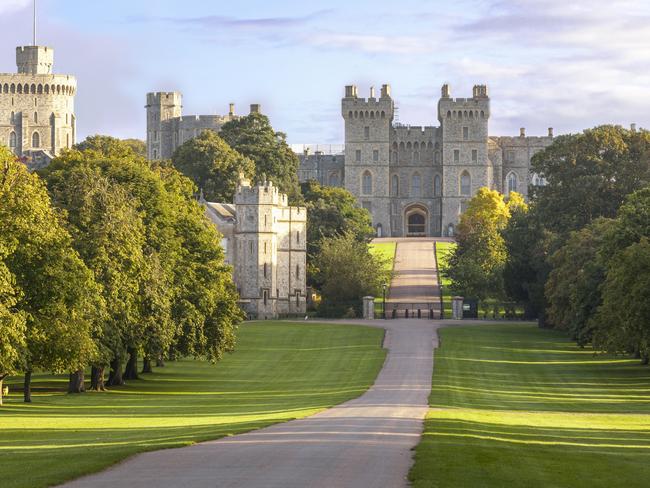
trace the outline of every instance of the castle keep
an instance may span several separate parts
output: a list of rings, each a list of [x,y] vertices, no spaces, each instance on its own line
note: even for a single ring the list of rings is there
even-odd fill
[[[553,137],[552,128],[544,137],[526,137],[523,127],[518,137],[495,137],[489,135],[490,101],[486,85],[474,85],[471,98],[452,98],[448,84],[442,87],[437,113],[439,126],[417,127],[394,123],[395,107],[389,85],[382,85],[378,99],[372,87],[368,99],[359,97],[357,86],[346,86],[341,108],[345,126],[345,144],[343,154],[302,153],[300,180],[316,179],[325,185],[343,186],[353,193],[363,207],[369,210],[378,236],[451,236],[468,201],[482,186],[507,194],[513,190],[527,196],[528,186],[544,183],[529,170],[532,155],[551,144]]]
[[[188,140],[198,136],[205,130],[209,129],[218,132],[225,123],[238,117],[235,113],[235,106],[231,102],[228,115],[196,115],[182,116],[182,94],[178,92],[156,92],[147,94],[147,155],[150,160],[170,159],[177,148]],[[250,109],[251,113],[260,111],[260,105],[251,103]]]
[[[233,266],[233,278],[240,295],[240,304],[251,318],[275,318],[281,315],[304,315],[306,308],[306,208],[288,206],[287,196],[270,182],[265,181],[255,186],[242,177],[237,188],[233,204],[213,203],[202,201],[206,208],[206,214],[223,235],[222,245],[225,251],[227,263]]]
[[[75,76],[53,74],[54,51],[51,47],[35,46],[25,46],[16,48],[17,74],[0,74],[0,141],[5,144],[32,169],[46,165],[64,148],[69,148],[75,143],[76,125],[74,102],[77,86]]]

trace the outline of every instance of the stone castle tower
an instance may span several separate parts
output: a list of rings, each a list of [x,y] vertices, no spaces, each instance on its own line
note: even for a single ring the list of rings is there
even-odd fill
[[[362,206],[371,212],[374,225],[379,235],[391,235],[390,202],[389,180],[390,176],[390,139],[392,123],[394,115],[394,104],[391,98],[389,85],[383,85],[378,100],[372,88],[368,99],[358,97],[357,86],[346,86],[345,97],[342,101],[342,114],[345,125],[345,187],[360,199]]]
[[[223,235],[223,245],[228,263],[233,267],[233,278],[240,295],[240,304],[250,317],[264,319],[292,315],[303,315],[306,311],[306,207],[289,207],[287,197],[269,181],[263,181],[254,186],[242,176],[235,194],[233,204],[203,202],[206,206],[207,215]]]
[[[17,73],[0,74],[0,140],[31,167],[35,168],[45,165],[64,148],[69,148],[75,143],[76,133],[76,123],[74,102],[77,86],[75,76],[53,74],[54,52],[52,48],[41,46],[25,46],[16,48]]]

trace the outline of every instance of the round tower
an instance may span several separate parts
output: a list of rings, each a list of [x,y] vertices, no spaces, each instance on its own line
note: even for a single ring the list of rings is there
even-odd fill
[[[37,46],[25,46],[16,48],[17,73],[0,74],[0,132],[0,140],[9,147],[17,156],[25,158],[31,164],[38,166],[46,164],[63,149],[71,147],[76,141],[76,123],[74,101],[78,84],[74,76],[53,74],[54,51],[51,47]]]

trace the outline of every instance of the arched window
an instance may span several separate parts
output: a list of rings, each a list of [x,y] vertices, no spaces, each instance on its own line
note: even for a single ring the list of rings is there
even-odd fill
[[[510,194],[510,192],[516,192],[517,190],[517,177],[516,173],[512,172],[510,172],[507,177],[507,194]]]
[[[420,158],[420,153],[417,151],[416,150],[413,154],[413,161],[418,162],[419,162]]]
[[[329,176],[329,186],[333,186],[334,187],[339,186],[339,180],[338,173],[336,172],[332,172]]]
[[[34,123],[37,124],[38,124],[38,112],[34,112]]]
[[[39,148],[40,146],[40,136],[38,132],[34,132],[32,138],[32,148]]]
[[[10,119],[10,123],[14,124],[15,122],[15,112],[12,111],[11,114]]]
[[[392,176],[391,187],[391,195],[394,196],[398,196],[399,194],[399,176],[395,174],[395,175]]]
[[[365,171],[362,176],[362,194],[367,195],[371,195],[372,193],[372,175],[369,171]]]
[[[437,164],[441,163],[440,162],[440,153],[439,151],[435,151],[434,158],[434,162]]]
[[[412,175],[411,192],[411,196],[414,197],[420,197],[421,195],[421,178],[418,172]]]
[[[470,175],[466,170],[462,172],[460,178],[460,196],[471,196],[471,179]]]
[[[434,180],[434,196],[441,196],[441,179],[440,175],[435,175]]]
[[[9,146],[12,151],[13,151],[16,149],[17,145],[17,140],[16,133],[12,131],[9,136]]]

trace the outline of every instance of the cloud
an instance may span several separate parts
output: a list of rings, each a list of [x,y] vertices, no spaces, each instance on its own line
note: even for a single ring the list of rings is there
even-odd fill
[[[32,0],[3,0],[0,4],[0,14],[10,13],[11,12],[25,8],[32,4]]]

